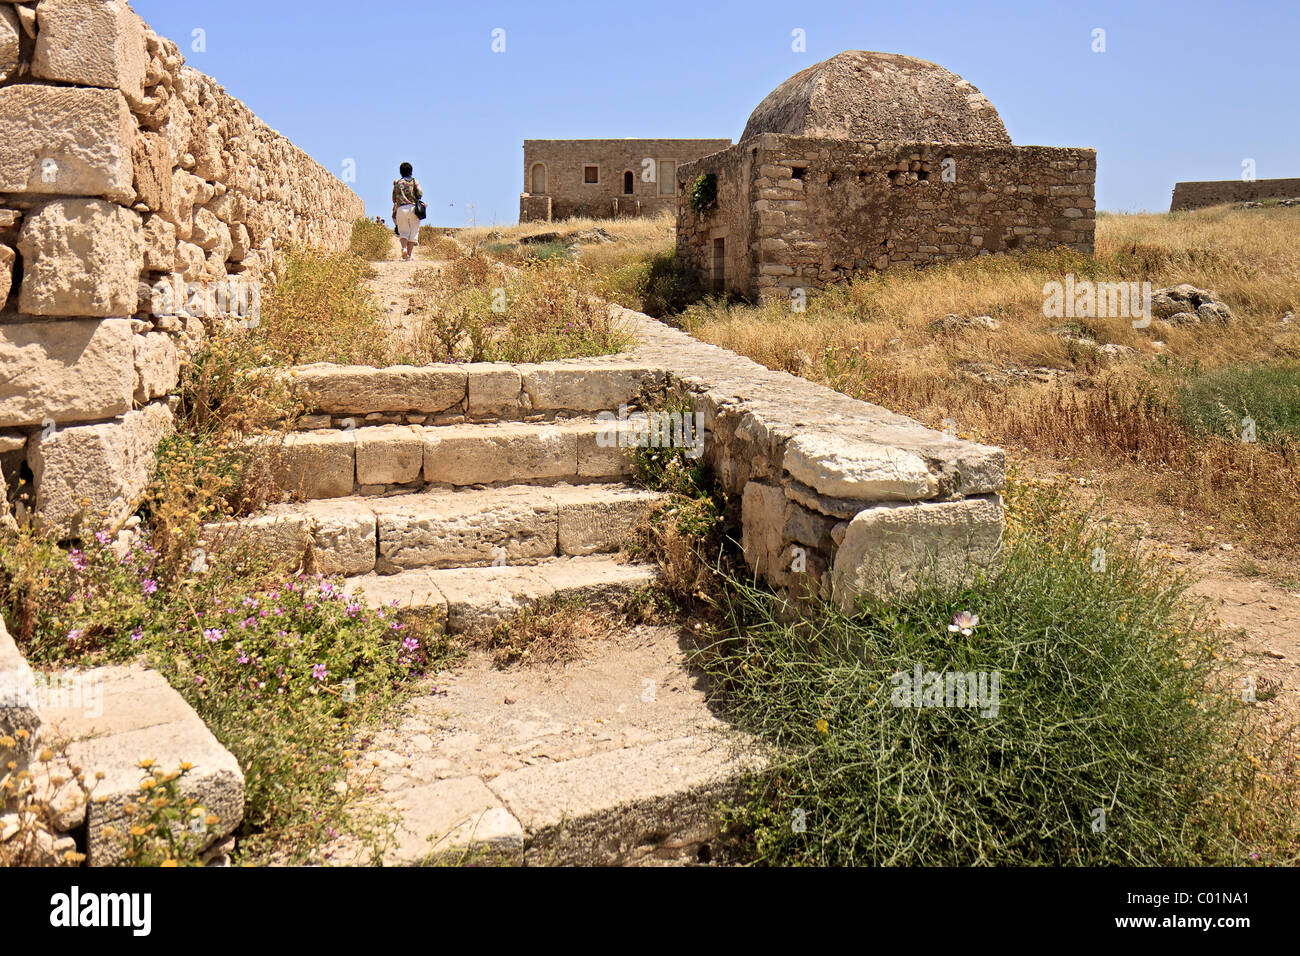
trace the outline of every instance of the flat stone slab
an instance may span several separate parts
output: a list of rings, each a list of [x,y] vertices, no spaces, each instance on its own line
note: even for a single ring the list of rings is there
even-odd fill
[[[738,733],[710,709],[706,678],[684,664],[688,637],[669,627],[617,627],[593,635],[576,660],[563,667],[494,667],[485,652],[475,650],[455,672],[436,676],[425,694],[409,702],[375,735],[349,784],[365,792],[364,803],[390,815],[394,841],[383,859],[390,864],[416,864],[432,860],[475,862],[485,858],[531,865],[608,865],[696,861],[700,848],[718,836],[718,804],[735,796],[747,773],[764,767],[766,757],[754,740]],[[356,850],[343,838],[326,848],[332,863],[353,863]]]
[[[75,674],[80,692],[57,699],[42,707],[44,742],[56,750],[65,745],[69,763],[84,770],[89,781],[100,771],[105,777],[96,784],[87,813],[87,864],[93,866],[113,866],[124,860],[124,842],[105,833],[106,827],[125,833],[127,819],[122,809],[140,795],[139,784],[148,774],[140,768],[141,761],[151,760],[162,770],[176,771],[184,761],[194,765],[182,782],[181,793],[194,798],[220,821],[209,846],[227,837],[242,820],[244,808],[244,778],[237,761],[217,740],[194,711],[159,673],[139,666],[102,668]]]
[[[370,606],[394,606],[406,609],[429,609],[446,615],[447,631],[458,633],[508,617],[541,598],[555,596],[616,604],[657,581],[658,571],[651,565],[621,563],[609,556],[593,555],[589,556],[551,558],[534,565],[411,570],[392,575],[367,575],[348,578],[344,587],[350,595],[362,594]]]

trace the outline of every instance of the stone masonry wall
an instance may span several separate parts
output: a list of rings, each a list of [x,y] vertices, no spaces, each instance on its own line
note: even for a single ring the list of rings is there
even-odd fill
[[[123,0],[0,0],[0,466],[11,502],[22,478],[42,518],[71,530],[82,517],[112,524],[127,515],[150,478],[155,443],[172,425],[167,395],[177,386],[181,363],[222,320],[255,320],[262,275],[275,249],[292,242],[344,249],[365,206],[355,194],[209,78],[185,66],[176,44],[157,36]]]
[[[1265,199],[1284,199],[1300,197],[1300,179],[1241,180],[1182,182],[1175,184],[1170,212],[1204,208],[1221,204],[1254,201]]]
[[[725,289],[747,298],[788,297],[792,289],[814,290],[861,273],[1014,250],[1066,246],[1091,255],[1095,228],[1095,150],[931,144],[869,143],[763,134],[724,152],[688,165],[679,170],[678,257],[686,266],[716,285],[718,240],[723,239],[726,260]],[[690,186],[697,176],[711,172],[718,177],[718,203],[701,219],[690,204]]]
[[[550,197],[550,218],[560,220],[575,217],[608,218],[631,215],[652,215],[676,205],[675,191],[670,184],[662,194],[658,176],[651,183],[643,180],[644,161],[650,158],[655,164],[669,160],[679,165],[727,148],[732,144],[729,139],[597,139],[593,140],[526,140],[524,144],[524,191],[521,196],[520,222],[544,219],[546,208],[539,200]],[[534,167],[538,163],[545,168],[546,192],[534,192]],[[599,169],[598,183],[584,182],[584,167],[594,165]],[[633,190],[631,196],[624,192],[626,172],[633,173]]]

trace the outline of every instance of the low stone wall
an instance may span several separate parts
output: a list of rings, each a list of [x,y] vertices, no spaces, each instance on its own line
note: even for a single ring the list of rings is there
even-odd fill
[[[1175,184],[1170,208],[1171,212],[1192,210],[1223,204],[1271,199],[1286,199],[1300,197],[1300,179],[1241,180],[1184,182]]]
[[[10,501],[21,479],[43,519],[70,529],[83,517],[112,524],[131,510],[152,468],[152,443],[170,424],[167,396],[177,385],[182,360],[196,349],[215,322],[256,320],[262,273],[276,248],[292,242],[344,249],[365,205],[351,190],[204,75],[186,67],[175,43],[155,35],[124,1],[44,0],[26,3],[0,0],[0,369],[0,465]]]
[[[729,291],[747,298],[790,297],[792,289],[815,290],[861,273],[1008,251],[1066,246],[1089,255],[1093,250],[1095,223],[1095,150],[1084,149],[920,143],[876,143],[764,134],[680,168],[677,239],[678,260],[717,291]],[[715,175],[719,194],[716,205],[702,216],[691,206],[691,185],[701,174]]]

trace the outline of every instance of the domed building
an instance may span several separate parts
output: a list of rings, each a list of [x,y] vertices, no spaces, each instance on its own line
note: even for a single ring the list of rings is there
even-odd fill
[[[714,290],[750,298],[794,298],[861,273],[952,259],[1063,245],[1091,255],[1095,222],[1095,150],[1014,146],[995,107],[975,86],[939,65],[897,54],[848,50],[796,74],[772,91],[751,114],[738,144],[678,168],[678,259]]]

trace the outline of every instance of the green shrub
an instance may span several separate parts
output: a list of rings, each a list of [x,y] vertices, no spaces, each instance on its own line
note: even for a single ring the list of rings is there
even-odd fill
[[[680,312],[700,299],[704,291],[697,278],[691,271],[682,269],[677,261],[674,247],[649,254],[613,269],[605,277],[603,293],[626,307],[658,318]]]
[[[382,325],[380,312],[373,301],[367,284],[373,273],[366,261],[351,254],[334,254],[311,248],[288,249],[277,263],[262,305],[260,324],[254,331],[277,364],[289,365],[328,362],[343,364],[387,364],[387,332]]]
[[[1188,424],[1197,429],[1241,440],[1246,417],[1254,420],[1257,441],[1275,443],[1290,440],[1300,441],[1300,364],[1233,366],[1192,379],[1179,393],[1179,403]]]
[[[1279,791],[1256,755],[1262,743],[1220,660],[1223,644],[1181,597],[1182,585],[1163,564],[1064,510],[1062,493],[1016,486],[1009,490],[1009,536],[1003,569],[968,588],[928,587],[891,605],[864,601],[852,615],[824,606],[797,614],[770,594],[734,580],[721,598],[725,626],[698,656],[717,684],[719,704],[748,729],[783,748],[773,770],[732,816],[748,858],[761,862],[824,865],[1192,865],[1284,861],[1295,853],[1294,791]],[[995,673],[1000,682],[996,708],[916,707],[896,695],[918,666],[924,672],[985,674],[988,705]],[[972,612],[979,620],[949,624],[959,612]]]
[[[355,221],[352,232],[350,250],[352,254],[368,261],[385,261],[392,257],[395,234],[393,230],[370,219],[363,217]]]

